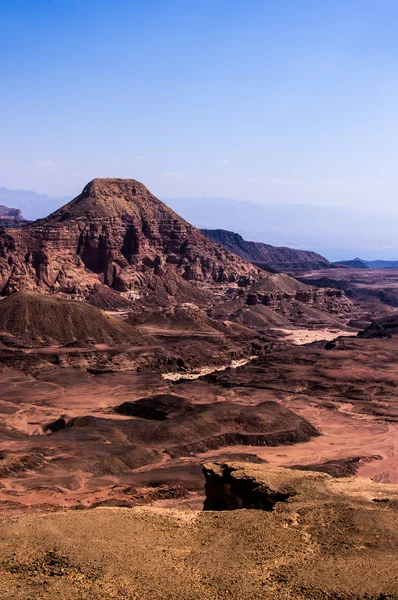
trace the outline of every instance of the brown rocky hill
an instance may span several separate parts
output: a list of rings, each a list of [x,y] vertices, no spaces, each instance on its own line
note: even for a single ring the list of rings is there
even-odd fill
[[[121,320],[108,316],[100,310],[85,303],[32,292],[19,292],[3,299],[0,303],[0,334],[9,334],[14,339],[29,345],[54,344],[68,344],[73,342],[99,344],[128,344],[141,345],[153,341],[150,337],[139,332],[131,325]]]
[[[259,242],[246,241],[239,234],[221,229],[201,229],[206,236],[224,246],[249,262],[274,269],[278,270],[289,269],[318,269],[331,268],[334,266],[325,258],[316,252],[293,249],[288,247],[277,247],[267,244]]]
[[[9,229],[0,232],[0,293],[6,295],[21,288],[73,293],[87,296],[94,287],[103,284],[134,297],[148,287],[157,290],[160,281],[162,291],[177,296],[182,289],[184,301],[198,294],[192,283],[213,287],[223,285],[247,285],[259,278],[259,271],[224,248],[216,244],[153,196],[145,186],[138,181],[127,179],[95,179],[88,184],[79,196],[52,214],[21,229]]]

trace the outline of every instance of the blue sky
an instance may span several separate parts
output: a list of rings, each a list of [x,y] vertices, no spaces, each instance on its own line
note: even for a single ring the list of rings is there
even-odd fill
[[[316,0],[0,0],[0,187],[33,189],[41,193],[64,196],[77,194],[88,180],[101,176],[131,177],[142,181],[158,196],[222,196],[262,203],[305,203],[395,210],[398,187],[398,39],[396,32],[398,9],[397,1]]]

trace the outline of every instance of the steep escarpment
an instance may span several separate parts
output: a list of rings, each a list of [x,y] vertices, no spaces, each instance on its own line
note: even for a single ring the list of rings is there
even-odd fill
[[[328,268],[333,266],[328,260],[316,252],[293,249],[288,247],[277,247],[260,242],[245,241],[239,234],[221,229],[202,229],[201,231],[208,237],[230,250],[249,262],[255,264],[268,266],[276,270],[291,269],[315,269]]]
[[[177,296],[181,287],[185,297],[200,295],[200,286],[247,285],[260,278],[258,269],[240,259],[229,251],[214,243],[152,195],[144,185],[135,180],[113,179],[96,179],[89,183],[79,196],[49,216],[21,229],[8,229],[0,232],[0,292],[5,295],[20,289],[37,289],[86,295],[96,286],[103,284],[117,291],[134,297],[160,287],[165,294]]]

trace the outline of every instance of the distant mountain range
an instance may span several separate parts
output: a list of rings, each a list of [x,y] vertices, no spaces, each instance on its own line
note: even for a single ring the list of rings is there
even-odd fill
[[[342,264],[350,267],[362,269],[398,269],[398,261],[384,260],[375,260],[371,261],[362,259],[357,257],[357,258],[351,260],[341,261],[339,262]]]
[[[0,204],[18,209],[22,212],[23,216],[28,220],[35,220],[44,217],[69,201],[70,197],[52,197],[42,194],[38,194],[34,191],[22,190],[10,190],[4,187],[0,187]]]

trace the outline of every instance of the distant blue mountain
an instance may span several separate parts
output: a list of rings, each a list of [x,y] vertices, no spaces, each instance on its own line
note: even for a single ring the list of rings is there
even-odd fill
[[[362,259],[357,257],[357,258],[351,260],[339,261],[341,265],[342,264],[352,267],[356,268],[373,269],[398,269],[398,261],[384,260],[375,260],[371,261]]]
[[[46,195],[37,194],[36,192],[24,190],[10,190],[4,187],[0,187],[0,204],[4,205],[11,208],[16,208],[21,210],[23,216],[28,220],[34,220],[46,216],[70,200],[72,198],[66,197],[50,197]]]

